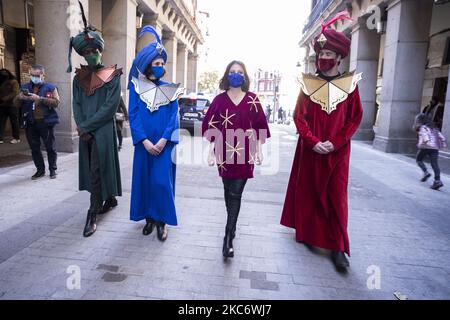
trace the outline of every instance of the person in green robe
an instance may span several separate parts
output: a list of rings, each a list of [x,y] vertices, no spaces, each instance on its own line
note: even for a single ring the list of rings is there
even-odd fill
[[[76,36],[70,38],[69,55],[69,66],[66,72],[72,72],[71,58],[72,48],[87,61],[87,65],[82,65],[76,69],[73,81],[73,111],[79,137],[79,191],[90,191],[90,207],[87,213],[86,225],[82,234],[86,237],[90,236],[97,230],[97,215],[104,213],[117,206],[116,196],[122,196],[120,171],[115,124],[115,115],[120,99],[121,86],[119,81],[123,70],[114,66],[104,66],[101,59],[104,46],[104,40],[92,27],[88,26],[81,3],[80,3],[84,25],[84,30]]]

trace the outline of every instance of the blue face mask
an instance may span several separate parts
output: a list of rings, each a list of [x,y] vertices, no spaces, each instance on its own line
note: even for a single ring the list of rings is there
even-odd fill
[[[42,79],[39,77],[33,76],[32,75],[30,79],[31,81],[32,82],[37,85],[42,83]]]
[[[243,75],[239,73],[230,73],[228,76],[228,81],[231,87],[236,88],[240,87],[243,85],[245,80]]]
[[[152,74],[155,78],[160,79],[164,74],[165,70],[163,66],[151,66]]]

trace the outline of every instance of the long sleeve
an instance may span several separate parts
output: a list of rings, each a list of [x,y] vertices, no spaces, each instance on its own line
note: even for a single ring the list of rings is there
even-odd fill
[[[351,99],[349,99],[349,104],[347,111],[347,117],[346,122],[343,128],[336,135],[328,140],[333,144],[335,150],[339,149],[343,146],[350,141],[351,138],[358,128],[361,122],[363,114],[363,111],[360,99],[359,92],[357,87],[353,93]]]
[[[204,119],[202,123],[202,134],[209,142],[214,142],[217,136],[217,135],[221,134],[222,126],[222,122],[218,119],[220,119],[217,111],[218,107],[218,103],[217,101],[219,96],[214,99],[209,107]]]
[[[52,97],[43,97],[39,103],[40,103],[52,108],[56,108],[58,107],[60,103],[60,99],[59,94],[57,88],[55,88],[51,94],[52,94]]]
[[[172,102],[171,101],[170,107],[171,115],[170,120],[163,134],[163,138],[176,144],[179,142],[179,130],[178,130],[180,126],[179,122],[178,101],[176,100]]]
[[[133,145],[136,145],[141,142],[147,138],[141,118],[139,112],[139,96],[136,92],[134,86],[131,86],[129,90],[129,116],[131,133],[133,141]]]
[[[77,81],[74,78],[73,83],[73,109],[74,119],[76,123],[78,126],[82,123],[84,118],[81,105],[80,94],[81,89],[78,85]]]
[[[105,102],[101,105],[97,112],[91,117],[82,122],[79,126],[83,132],[93,132],[103,126],[110,121],[113,121],[115,114],[117,110],[118,102],[120,98],[120,77],[116,76],[115,78],[105,85],[108,89]]]
[[[307,111],[305,97],[302,91],[301,91],[297,101],[296,107],[294,113],[294,122],[296,126],[298,132],[301,138],[303,143],[307,146],[312,149],[316,144],[320,142],[318,138],[313,135],[305,118]]]
[[[10,80],[10,90],[8,94],[2,97],[2,99],[4,102],[8,102],[13,101],[15,97],[19,94],[19,88],[20,90],[19,83],[15,80]]]
[[[256,102],[252,108],[251,108],[250,112],[252,119],[252,127],[255,131],[256,129],[256,134],[257,140],[259,140],[263,145],[267,139],[271,136],[270,132],[266,117],[263,110],[260,102],[258,98],[256,96],[255,98],[255,102]],[[253,108],[256,107],[256,111],[255,108]]]

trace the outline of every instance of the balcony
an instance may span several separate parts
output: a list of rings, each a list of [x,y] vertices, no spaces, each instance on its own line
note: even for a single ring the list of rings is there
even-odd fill
[[[316,22],[319,18],[321,14],[325,11],[334,0],[319,0],[312,10],[309,16],[307,23],[303,29],[303,33],[307,32]]]

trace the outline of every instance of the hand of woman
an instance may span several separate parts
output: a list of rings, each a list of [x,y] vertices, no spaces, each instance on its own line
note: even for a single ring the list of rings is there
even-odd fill
[[[214,153],[209,153],[208,158],[208,165],[210,166],[214,166],[215,164],[215,159],[216,161]]]
[[[260,151],[260,150],[256,152],[255,157],[255,163],[258,165],[262,165],[264,158],[262,151]]]
[[[143,144],[145,148],[150,154],[154,156],[158,156],[160,152],[159,151],[159,150],[154,147],[156,146],[152,144],[150,140],[147,139],[143,141]]]
[[[166,139],[162,138],[161,138],[155,146],[155,147],[159,152],[160,153],[162,152],[166,145],[167,141]]]
[[[214,166],[216,161],[214,147],[214,143],[212,143],[211,142],[210,147],[208,154],[208,158],[207,161],[209,166]]]

